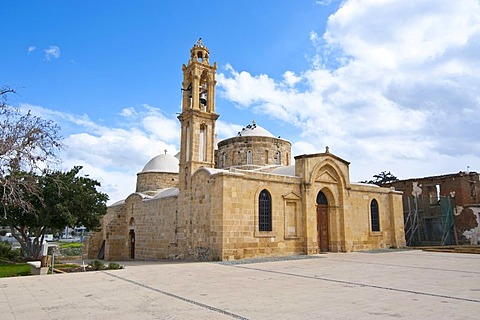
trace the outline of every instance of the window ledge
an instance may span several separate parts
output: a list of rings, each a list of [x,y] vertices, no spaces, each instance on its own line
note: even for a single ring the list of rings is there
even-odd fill
[[[257,231],[254,236],[254,237],[259,238],[275,238],[276,236],[274,232],[268,231]]]
[[[369,234],[369,236],[380,237],[378,236],[383,236],[383,235],[382,231],[370,231]]]

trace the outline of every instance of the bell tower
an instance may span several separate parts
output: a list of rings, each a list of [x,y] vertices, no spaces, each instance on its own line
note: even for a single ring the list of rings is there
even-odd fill
[[[183,64],[182,68],[183,74],[182,93],[183,91],[182,104],[182,111],[178,118],[181,124],[181,143],[180,152],[179,185],[180,189],[187,189],[190,185],[192,175],[198,168],[203,167],[213,168],[215,163],[214,154],[214,145],[215,123],[219,115],[215,113],[215,87],[216,83],[215,76],[217,68],[216,63],[210,66],[209,59],[209,51],[200,38],[194,45],[190,51],[190,59],[187,65]]]

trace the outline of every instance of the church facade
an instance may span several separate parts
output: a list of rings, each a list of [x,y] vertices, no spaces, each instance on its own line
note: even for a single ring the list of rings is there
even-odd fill
[[[291,145],[289,141],[278,138],[254,122],[246,127],[234,137],[219,141],[215,138],[215,124],[218,117],[215,108],[216,63],[210,65],[208,49],[199,41],[191,49],[189,62],[183,66],[183,88],[182,111],[178,118],[181,125],[181,147],[177,158],[165,153],[153,158],[137,176],[136,190],[125,199],[110,206],[103,220],[101,230],[92,234],[85,242],[84,249],[89,258],[104,258],[109,260],[147,259],[230,260],[266,256],[277,256],[299,254],[314,254],[322,252],[343,252],[405,246],[405,242],[401,192],[368,184],[350,183],[349,163],[326,150],[322,153],[295,156],[291,164]]]

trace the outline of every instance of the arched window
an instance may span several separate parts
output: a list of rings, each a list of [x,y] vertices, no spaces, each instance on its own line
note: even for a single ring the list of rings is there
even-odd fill
[[[199,161],[206,161],[207,155],[206,147],[207,145],[207,139],[206,134],[207,128],[205,124],[202,124],[200,127],[199,146]]]
[[[276,164],[279,165],[281,165],[281,155],[280,151],[277,151],[275,155]]]
[[[259,199],[259,214],[258,218],[259,224],[259,231],[272,231],[272,219],[271,200],[271,196],[269,192],[265,189],[260,192]]]
[[[226,167],[227,157],[226,153],[223,153],[222,156],[222,168]]]
[[[190,124],[188,121],[187,124],[185,128],[186,134],[186,141],[185,160],[188,161],[190,160]]]
[[[249,150],[247,152],[247,165],[253,164],[252,163],[252,152],[253,151]]]
[[[317,200],[316,198],[317,205],[328,205],[328,201],[325,195],[321,190],[317,195]]]
[[[371,202],[370,206],[371,226],[371,230],[374,231],[380,231],[379,216],[379,212],[378,203],[376,199],[373,199]]]

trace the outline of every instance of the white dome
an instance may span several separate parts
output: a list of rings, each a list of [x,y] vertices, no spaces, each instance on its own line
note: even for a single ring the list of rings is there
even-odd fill
[[[151,159],[145,166],[141,172],[160,172],[179,173],[179,160],[173,156],[166,154],[161,154]]]
[[[243,128],[241,132],[238,133],[238,136],[255,136],[270,137],[275,138],[275,136],[268,131],[262,127],[254,123],[253,125],[248,125],[247,127]]]

